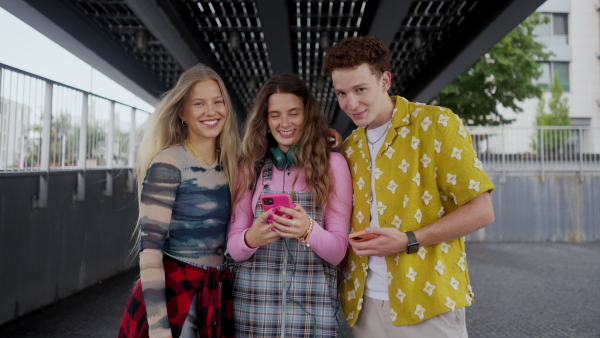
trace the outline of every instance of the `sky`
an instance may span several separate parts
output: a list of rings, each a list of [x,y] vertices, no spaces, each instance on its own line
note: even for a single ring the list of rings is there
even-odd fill
[[[104,75],[45,36],[0,7],[0,62],[7,65],[101,96],[150,112],[154,111],[152,105],[144,101]]]

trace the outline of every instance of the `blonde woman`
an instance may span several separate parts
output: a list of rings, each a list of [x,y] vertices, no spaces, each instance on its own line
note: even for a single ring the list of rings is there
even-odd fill
[[[210,68],[199,64],[183,73],[175,87],[164,95],[155,112],[151,116],[139,149],[137,167],[139,199],[140,255],[140,279],[128,301],[118,337],[233,337],[230,281],[231,275],[224,262],[225,240],[231,211],[231,179],[237,175],[237,148],[239,144],[239,136],[230,98],[220,77]]]
[[[235,331],[237,337],[337,337],[338,331],[335,316],[338,304],[336,284],[336,267],[346,254],[349,219],[352,205],[352,189],[349,170],[345,160],[340,154],[331,152],[326,141],[327,126],[310,91],[300,79],[292,75],[284,74],[271,77],[261,89],[246,125],[242,145],[242,158],[240,164],[240,177],[227,248],[233,259],[237,261],[233,288]],[[264,212],[259,198],[267,193],[288,193],[292,200],[292,207]],[[285,216],[276,216],[275,211],[282,212]]]

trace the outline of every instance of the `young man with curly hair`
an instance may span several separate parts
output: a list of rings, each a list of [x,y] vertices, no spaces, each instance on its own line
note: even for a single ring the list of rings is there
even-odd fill
[[[342,153],[347,159],[353,180],[354,202],[351,224],[351,232],[364,230],[379,237],[365,241],[350,240],[347,275],[340,287],[343,310],[355,337],[441,337],[467,337],[464,308],[474,302],[466,262],[464,236],[482,228],[495,220],[490,194],[494,186],[483,170],[482,165],[473,149],[470,135],[458,116],[446,108],[410,102],[402,97],[388,95],[391,82],[389,49],[383,41],[372,36],[343,39],[328,51],[323,64],[324,71],[331,77],[340,107],[358,127],[344,142]]]

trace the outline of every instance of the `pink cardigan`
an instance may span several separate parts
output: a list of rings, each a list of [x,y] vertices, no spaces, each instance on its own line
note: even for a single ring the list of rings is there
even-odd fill
[[[345,256],[348,243],[348,232],[352,207],[352,184],[351,177],[347,163],[343,156],[338,153],[330,153],[329,166],[334,178],[333,193],[327,209],[323,214],[323,225],[313,221],[313,230],[308,242],[317,255],[334,265],[338,265]],[[233,211],[227,244],[227,249],[232,258],[238,262],[246,260],[251,257],[258,248],[251,248],[247,246],[244,239],[245,233],[252,225],[254,218],[254,211],[259,197],[262,192],[262,172],[258,179],[257,187],[254,192],[248,191]],[[309,191],[303,172],[298,172],[293,168],[285,173],[273,167],[270,189],[278,191],[291,191],[297,174],[298,178],[295,184],[294,191]],[[283,186],[284,180],[285,174],[285,187]]]

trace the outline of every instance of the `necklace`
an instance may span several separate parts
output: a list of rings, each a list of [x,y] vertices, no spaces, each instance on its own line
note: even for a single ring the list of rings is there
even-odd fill
[[[188,146],[195,156],[195,158],[199,160],[199,162],[200,162],[206,166],[210,166],[209,164],[202,160],[202,159],[196,152],[190,143],[186,138],[184,141]]]
[[[386,135],[391,125],[391,120],[387,122],[387,126],[385,130],[375,141],[371,142],[369,139],[367,130],[365,130],[365,134],[367,141],[369,145],[370,150],[372,151],[374,146]],[[368,129],[368,126],[367,127]]]

